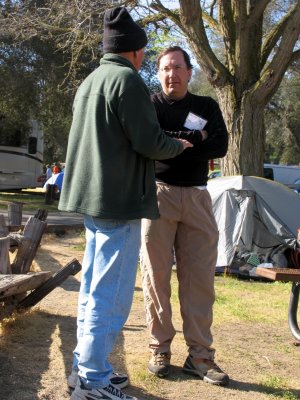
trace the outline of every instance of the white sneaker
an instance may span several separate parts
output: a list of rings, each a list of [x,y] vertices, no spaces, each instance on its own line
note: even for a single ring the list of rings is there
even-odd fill
[[[79,379],[72,394],[69,400],[99,400],[103,399],[108,400],[139,400],[135,397],[129,396],[125,394],[118,388],[114,385],[110,384],[104,388],[96,388],[90,389],[86,388],[82,382]]]
[[[120,389],[122,389],[128,386],[129,382],[128,376],[125,374],[121,374],[114,372],[110,375],[110,380],[111,384],[119,388]],[[67,383],[70,389],[75,389],[77,383],[78,377],[78,371],[72,370],[72,371],[67,380]]]

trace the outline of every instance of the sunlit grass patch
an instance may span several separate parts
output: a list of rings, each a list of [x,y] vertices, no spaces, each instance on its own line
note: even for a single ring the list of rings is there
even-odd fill
[[[132,380],[138,382],[148,391],[152,391],[158,389],[161,383],[161,379],[154,375],[149,373],[147,369],[146,371],[144,364],[140,369],[136,369],[131,372],[131,376]]]
[[[19,202],[23,204],[22,208],[23,212],[30,211],[36,211],[39,209],[45,209],[49,211],[57,211],[58,207],[58,201],[56,200],[51,204],[45,204],[45,197],[44,193],[40,192],[33,193],[32,191],[23,191],[18,192],[0,192],[0,209],[8,209],[8,203],[13,202]]]
[[[268,389],[266,391],[271,394],[271,398],[276,399],[291,400],[295,400],[299,399],[298,395],[294,394],[288,387],[288,382],[284,379],[278,376],[269,376],[262,380],[262,384]]]
[[[232,321],[236,322],[241,321],[274,322],[279,320],[286,316],[291,287],[289,283],[281,283],[277,282],[273,283],[247,280],[241,280],[231,277],[217,277],[215,284],[216,298],[214,308],[214,315],[215,325],[221,318],[223,322],[225,321]]]
[[[85,243],[81,243],[83,244],[78,244],[71,247],[76,251],[84,251],[85,249]]]
[[[291,287],[291,283],[258,281],[248,280],[242,280],[232,276],[217,276],[215,280],[215,291],[216,297],[214,307],[214,325],[218,325],[219,322],[253,322],[273,323],[281,320],[286,317]],[[171,301],[175,304],[179,303],[178,294],[178,283],[176,273],[173,271],[171,284],[172,288]]]

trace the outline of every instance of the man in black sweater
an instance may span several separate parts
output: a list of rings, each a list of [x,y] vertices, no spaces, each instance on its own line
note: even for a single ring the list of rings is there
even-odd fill
[[[188,83],[192,74],[192,67],[189,56],[182,48],[176,46],[167,49],[160,54],[158,60],[158,74],[163,90],[152,97],[161,127],[170,132],[195,130],[200,131],[201,137],[194,146],[173,159],[156,161],[155,169],[160,219],[153,221],[143,219],[142,230],[142,260],[141,264],[147,323],[150,330],[150,344],[151,358],[148,364],[149,371],[157,376],[164,377],[170,374],[171,344],[176,332],[172,323],[172,314],[170,301],[171,291],[170,283],[174,252],[175,251],[181,313],[183,321],[183,332],[189,353],[183,367],[184,372],[198,376],[206,382],[219,385],[227,385],[229,381],[228,375],[222,371],[214,361],[215,350],[211,347],[213,340],[211,330],[213,315],[215,267],[217,256],[218,232],[212,209],[211,199],[206,187],[208,176],[208,163],[210,159],[224,157],[227,151],[228,141],[228,133],[219,106],[212,98],[194,95],[188,92]]]

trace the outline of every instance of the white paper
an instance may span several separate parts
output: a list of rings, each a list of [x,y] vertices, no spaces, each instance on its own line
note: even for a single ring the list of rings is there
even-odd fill
[[[184,123],[184,127],[191,130],[203,130],[207,122],[207,120],[191,112],[190,111]]]

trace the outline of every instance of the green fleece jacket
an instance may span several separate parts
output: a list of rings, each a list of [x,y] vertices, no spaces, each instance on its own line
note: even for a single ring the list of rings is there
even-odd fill
[[[69,137],[63,185],[58,208],[63,211],[77,212],[105,219],[135,219],[146,218],[153,219],[159,216],[158,211],[155,184],[154,164],[152,160],[171,158],[179,154],[184,150],[180,142],[165,135],[159,125],[154,107],[150,99],[148,89],[132,64],[125,58],[115,54],[106,54],[101,60],[98,68],[86,78],[79,88],[75,97],[73,109],[73,119]]]

